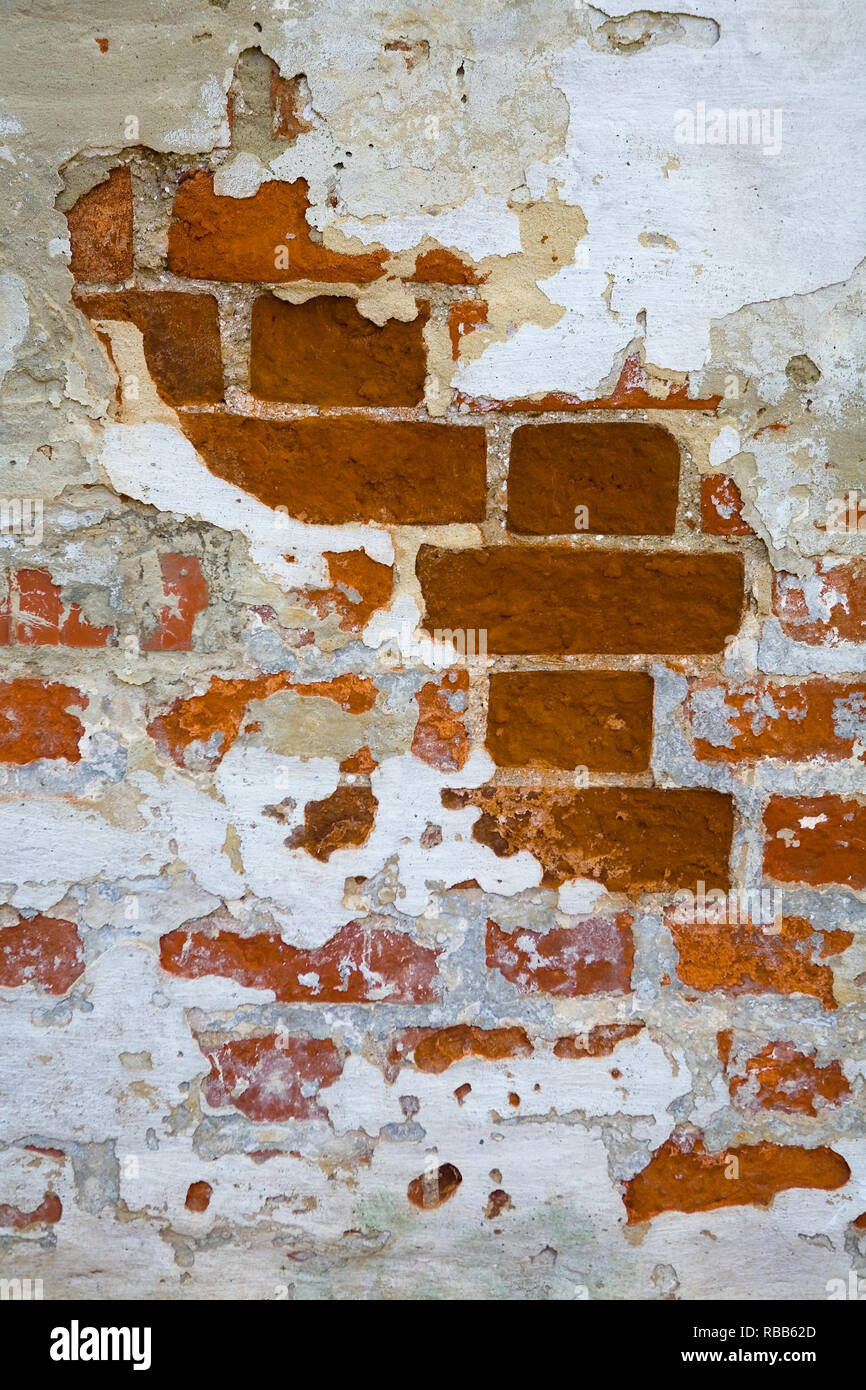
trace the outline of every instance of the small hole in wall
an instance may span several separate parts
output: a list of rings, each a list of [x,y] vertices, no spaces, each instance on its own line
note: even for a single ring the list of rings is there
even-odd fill
[[[254,27],[257,32],[262,32],[262,25],[258,22],[254,22]]]
[[[461,95],[461,102],[465,104],[466,103],[468,99],[467,94],[466,95],[465,93]]]

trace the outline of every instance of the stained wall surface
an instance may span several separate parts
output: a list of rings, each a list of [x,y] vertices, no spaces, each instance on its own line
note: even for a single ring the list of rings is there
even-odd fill
[[[435,1299],[811,1299],[841,1298],[866,1270],[866,473],[863,432],[862,6],[843,0],[690,3],[667,13],[553,0],[380,7],[313,0],[6,1],[0,131],[5,210],[0,295],[0,1280],[42,1279],[46,1298]]]

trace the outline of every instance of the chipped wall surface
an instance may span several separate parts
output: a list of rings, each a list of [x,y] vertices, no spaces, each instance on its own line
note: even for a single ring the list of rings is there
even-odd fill
[[[390,7],[311,0],[6,1],[0,127],[4,212],[0,272],[0,1277],[42,1279],[46,1298],[831,1299],[866,1272],[866,782],[866,472],[863,437],[862,6],[843,0],[696,3],[665,13],[554,0]]]

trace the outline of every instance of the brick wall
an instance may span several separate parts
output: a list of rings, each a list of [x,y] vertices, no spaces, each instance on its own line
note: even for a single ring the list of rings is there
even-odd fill
[[[0,880],[18,879],[0,912],[0,990],[23,1056],[18,1158],[0,1177],[0,1225],[20,1234],[35,1274],[101,1260],[117,1286],[144,1297],[214,1295],[241,1277],[246,1297],[400,1297],[403,1280],[428,1297],[438,1261],[455,1259],[457,1296],[612,1297],[704,1296],[720,1268],[743,1297],[769,1277],[760,1257],[746,1276],[708,1244],[726,1236],[800,1256],[800,1230],[853,1242],[864,1205],[851,1138],[862,1101],[866,832],[864,760],[866,569],[858,556],[776,567],[732,472],[719,471],[714,443],[731,421],[723,395],[627,350],[593,396],[553,390],[492,398],[463,391],[449,376],[491,328],[498,267],[431,238],[395,252],[318,232],[309,181],[270,177],[246,197],[219,193],[220,173],[253,116],[234,91],[233,145],[202,156],[127,148],[68,206],[70,313],[85,316],[106,382],[99,463],[71,499],[49,498],[39,542],[6,551],[0,603],[0,758],[8,850]],[[312,128],[304,83],[268,69],[267,138],[288,148]],[[819,1298],[833,1260],[815,1257],[788,1288]],[[123,1269],[122,1220],[144,1228],[141,1266]],[[228,1244],[232,1262],[217,1270],[211,1251]],[[761,656],[780,642],[788,664]]]

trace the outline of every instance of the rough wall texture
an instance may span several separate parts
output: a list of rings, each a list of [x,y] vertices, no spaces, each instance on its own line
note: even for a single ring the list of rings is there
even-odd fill
[[[690,5],[668,14],[551,0],[392,7],[299,0],[9,2],[0,137],[9,218],[0,279],[2,450],[0,634],[0,1277],[42,1279],[46,1298],[838,1298],[866,1271],[866,784],[866,473],[858,417],[863,227],[853,201],[861,145],[855,79],[863,42],[863,7],[840,0]]]

